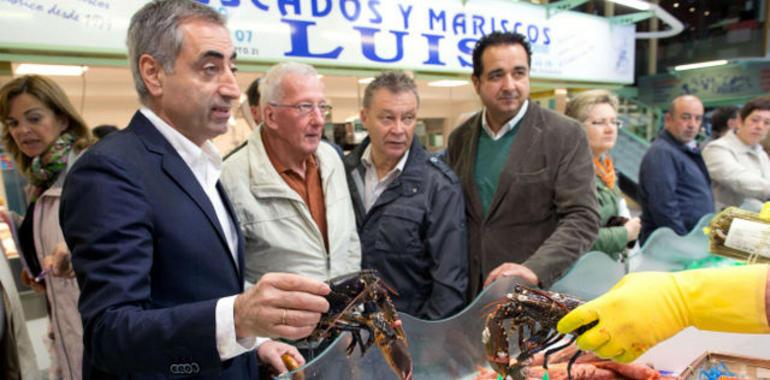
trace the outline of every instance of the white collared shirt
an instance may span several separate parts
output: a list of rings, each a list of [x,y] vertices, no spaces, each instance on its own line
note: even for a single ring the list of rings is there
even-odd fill
[[[237,255],[238,245],[236,226],[228,213],[216,186],[219,180],[222,168],[222,159],[217,149],[211,141],[207,141],[200,147],[172,127],[151,110],[143,106],[140,111],[153,124],[180,156],[190,169],[214,208],[218,221],[225,235],[234,262],[237,267],[238,259]],[[216,330],[217,346],[221,361],[227,360],[244,353],[252,350],[268,339],[252,338],[236,339],[234,321],[234,302],[236,295],[219,299],[216,305]]]
[[[365,168],[364,185],[365,189],[363,198],[364,202],[364,206],[367,213],[375,203],[384,190],[403,172],[409,153],[408,149],[404,154],[394,168],[387,173],[382,179],[378,178],[377,170],[371,158],[371,144],[369,144],[362,154],[361,160]]]
[[[485,107],[482,116],[482,128],[489,136],[493,141],[497,141],[508,132],[514,129],[517,124],[524,116],[528,107],[528,100],[525,100],[517,114],[505,124],[501,127],[499,131],[496,133],[492,131],[488,124],[487,117],[487,111]]]

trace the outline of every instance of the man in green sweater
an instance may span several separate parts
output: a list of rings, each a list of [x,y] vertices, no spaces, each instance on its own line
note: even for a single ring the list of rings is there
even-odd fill
[[[455,130],[448,139],[447,160],[461,179],[466,200],[466,209],[469,237],[469,296],[473,297],[485,286],[500,276],[516,276],[533,285],[549,287],[572,266],[579,256],[589,249],[598,232],[599,220],[593,186],[593,166],[585,133],[576,121],[542,108],[529,99],[531,48],[522,34],[494,32],[481,38],[474,49],[472,82],[485,108]]]

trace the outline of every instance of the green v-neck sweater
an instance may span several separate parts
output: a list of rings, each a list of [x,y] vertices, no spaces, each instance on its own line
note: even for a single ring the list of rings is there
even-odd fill
[[[475,162],[474,178],[482,204],[484,217],[486,217],[498,185],[501,172],[507,161],[512,143],[518,130],[518,122],[517,125],[497,140],[493,140],[484,130],[480,131],[478,141],[477,156]]]

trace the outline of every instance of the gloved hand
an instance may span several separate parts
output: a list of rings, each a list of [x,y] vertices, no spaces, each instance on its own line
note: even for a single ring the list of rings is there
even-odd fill
[[[579,348],[595,352],[598,356],[621,362],[630,362],[655,345],[691,325],[703,330],[750,333],[770,333],[766,316],[765,297],[768,265],[749,265],[749,266],[714,268],[673,273],[641,272],[627,275],[607,293],[577,308],[561,319],[557,327],[560,333],[569,333],[583,325],[598,320],[598,324],[578,337],[576,341]]]

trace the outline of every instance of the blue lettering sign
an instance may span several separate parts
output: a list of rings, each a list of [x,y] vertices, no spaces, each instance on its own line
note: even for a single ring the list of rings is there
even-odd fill
[[[326,16],[330,13],[332,9],[332,5],[331,0],[313,0],[311,3],[311,13],[313,17],[322,17]],[[319,6],[320,1],[325,3],[325,6],[322,10]]]
[[[287,6],[292,6],[294,9],[294,14],[297,15],[301,15],[301,11],[300,2],[299,0],[278,0],[278,6],[282,16],[286,16],[287,14],[287,9],[286,11]]]
[[[550,29],[551,28],[545,27],[543,29],[544,41],[544,45],[550,45],[551,41],[550,34],[549,35]]]
[[[252,3],[258,8],[264,11],[265,11],[269,10],[269,6],[262,3],[261,2],[260,0],[251,0]]]
[[[396,52],[394,57],[390,58],[382,58],[376,53],[375,44],[375,35],[381,30],[377,28],[359,27],[354,27],[355,30],[358,30],[361,35],[362,46],[362,54],[368,59],[375,62],[389,63],[400,61],[403,57],[403,37],[408,34],[407,32],[391,31],[391,32],[396,38]]]
[[[333,59],[337,59],[343,50],[344,49],[340,46],[329,52],[325,53],[311,53],[309,48],[308,33],[308,28],[317,24],[314,22],[297,20],[281,19],[281,21],[290,25],[291,35],[291,44],[292,50],[284,54],[285,56],[292,57],[320,58]]]
[[[508,26],[509,22],[506,18],[502,19],[500,23],[501,29],[504,32],[508,32],[509,30]]]
[[[381,13],[380,13],[378,8],[380,4],[380,0],[371,0],[368,2],[368,6],[370,10],[375,16],[375,17],[369,19],[369,22],[372,23],[376,24],[380,24],[384,21],[383,20]]]
[[[414,6],[410,5],[405,9],[403,5],[399,3],[399,8],[401,12],[403,19],[404,26],[404,30],[408,30],[409,28],[409,17]]]
[[[453,33],[456,35],[463,34],[463,35],[467,33],[466,24],[466,17],[464,13],[459,13],[454,16],[453,21]],[[462,33],[457,32],[460,29],[462,29]]]
[[[446,32],[446,11],[442,10],[438,13],[434,12],[433,8],[429,8],[429,27],[431,31],[435,30],[434,26],[434,22],[440,23],[441,27],[440,29],[442,32]]]
[[[427,60],[423,62],[423,64],[430,65],[439,65],[444,66],[446,64],[440,60],[440,45],[440,40],[445,37],[441,35],[421,34],[426,38],[428,42],[428,47],[429,56]]]
[[[539,31],[536,25],[528,25],[527,30],[527,35],[528,39],[532,44],[536,43],[539,37]]]
[[[361,11],[361,6],[359,0],[340,0],[340,7],[342,14],[348,21],[353,22],[357,21],[360,15]],[[349,12],[347,4],[353,3],[353,10],[352,14]]]
[[[468,56],[472,56],[473,49],[477,41],[477,38],[466,38],[458,41],[458,50],[463,54]],[[467,59],[461,55],[458,55],[458,60],[462,68],[463,67],[468,67],[472,68],[473,66],[472,60]]]
[[[485,34],[483,30],[484,24],[485,24],[485,20],[482,16],[474,15],[472,16],[473,24],[473,35],[483,35]]]

